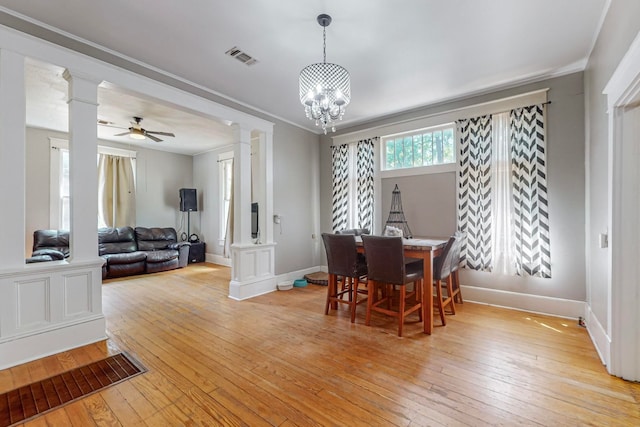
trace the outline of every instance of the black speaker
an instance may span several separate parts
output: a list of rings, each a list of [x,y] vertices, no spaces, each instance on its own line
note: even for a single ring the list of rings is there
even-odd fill
[[[198,243],[192,243],[189,249],[189,256],[188,263],[197,263],[205,261],[205,242],[200,242]]]
[[[180,211],[184,212],[193,211],[197,211],[197,193],[196,189],[182,188],[179,190],[180,196]]]

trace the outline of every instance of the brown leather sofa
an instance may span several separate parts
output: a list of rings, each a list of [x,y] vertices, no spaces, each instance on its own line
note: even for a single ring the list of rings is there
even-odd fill
[[[144,227],[119,227],[117,228],[102,228],[98,230],[98,248],[99,256],[105,260],[102,269],[102,275],[103,279],[146,273],[150,273],[169,270],[184,267],[188,264],[189,242],[177,242],[177,234],[174,228]],[[60,230],[35,230],[34,235],[34,244],[32,257],[26,262],[37,262],[64,259],[69,256],[69,232]]]

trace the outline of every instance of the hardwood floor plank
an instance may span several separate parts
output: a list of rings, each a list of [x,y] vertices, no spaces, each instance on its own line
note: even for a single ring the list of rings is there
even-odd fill
[[[355,324],[350,322],[348,309],[333,310],[324,316],[325,287],[313,285],[284,292],[274,292],[241,302],[228,298],[229,269],[209,264],[194,264],[180,270],[107,281],[103,285],[103,305],[109,339],[0,372],[0,388],[11,389],[52,373],[59,373],[126,350],[147,367],[148,372],[33,420],[26,425],[109,425],[142,426],[178,425],[319,426],[331,425],[432,426],[567,426],[571,425],[640,426],[640,385],[607,375],[585,329],[570,320],[469,303],[457,306],[456,316],[447,315],[447,327],[435,326],[433,336],[423,335],[420,323],[408,322],[400,339],[394,320],[377,315],[370,327],[364,325],[364,309],[358,308]]]

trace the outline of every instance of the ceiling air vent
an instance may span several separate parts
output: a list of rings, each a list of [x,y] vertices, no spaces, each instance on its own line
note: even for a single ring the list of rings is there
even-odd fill
[[[234,46],[234,47],[226,51],[225,53],[230,56],[235,58],[245,64],[249,66],[254,64],[259,61],[254,58],[237,47]]]

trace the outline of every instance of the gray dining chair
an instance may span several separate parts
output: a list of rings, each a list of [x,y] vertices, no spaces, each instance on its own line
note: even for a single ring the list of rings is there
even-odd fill
[[[404,257],[403,237],[394,237],[362,235],[362,239],[367,262],[368,276],[368,294],[366,318],[365,324],[370,326],[371,314],[374,311],[398,318],[398,336],[402,336],[405,319],[411,313],[418,311],[419,320],[422,321],[422,305],[423,259]],[[393,298],[396,286],[400,293],[397,304],[397,310],[395,310]],[[414,282],[413,290],[408,292],[406,286]],[[380,289],[383,295],[378,299]]]

